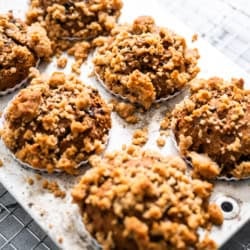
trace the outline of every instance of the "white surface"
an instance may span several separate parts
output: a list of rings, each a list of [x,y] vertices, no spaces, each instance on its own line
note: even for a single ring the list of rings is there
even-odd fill
[[[56,180],[61,187],[68,192],[65,199],[54,198],[54,196],[41,188],[41,183],[37,182],[32,186],[27,185],[27,178],[35,176],[34,172],[23,168],[14,161],[3,147],[1,141],[0,148],[0,152],[1,158],[4,162],[4,167],[0,169],[0,180],[6,187],[32,216],[46,231],[56,242],[62,236],[63,242],[60,246],[65,249],[72,249],[76,250],[85,249],[89,244],[82,229],[78,212],[77,207],[71,203],[70,191],[72,187],[79,179],[64,174],[44,175],[47,179]],[[241,208],[239,216],[232,220],[226,220],[221,228],[213,228],[212,235],[216,242],[220,245],[238,229],[250,216],[250,206],[249,202],[250,198],[248,193],[250,181],[234,182],[229,183],[220,181],[222,182],[216,182],[215,190],[212,199],[216,199],[218,195],[225,194],[232,197],[236,197],[240,202]],[[193,33],[169,14],[163,5],[159,4],[163,1],[137,0],[124,0],[124,6],[120,22],[130,22],[139,15],[150,15],[154,17],[158,25],[167,26],[190,40]],[[131,139],[131,135],[135,128],[142,127],[148,125],[150,133],[150,139],[146,146],[149,148],[158,150],[155,142],[158,135],[159,121],[164,113],[174,103],[162,104],[160,110],[152,110],[145,115],[143,122],[134,126],[125,124],[118,116],[112,114],[113,126],[110,136],[110,141],[107,150],[119,149],[123,143],[129,143]],[[247,82],[246,87],[250,88],[248,75],[208,44],[201,40],[193,45],[198,46],[201,56],[200,62],[201,72],[199,76],[203,77],[218,76],[228,79],[232,77],[243,77]],[[7,10],[15,8],[14,14],[23,17],[24,11],[27,6],[27,0],[12,0],[10,1],[0,1],[0,9],[2,13]],[[97,87],[105,99],[111,98],[98,83],[92,78],[87,78],[91,70],[91,59],[82,68],[81,78],[85,83]],[[176,154],[175,150],[169,138],[162,152],[166,154]],[[0,97],[0,109],[3,110],[7,103],[12,97],[12,95],[4,97]],[[57,69],[55,60],[49,65],[41,69],[48,73]],[[70,73],[70,63],[65,71]],[[180,97],[174,100],[181,101]]]

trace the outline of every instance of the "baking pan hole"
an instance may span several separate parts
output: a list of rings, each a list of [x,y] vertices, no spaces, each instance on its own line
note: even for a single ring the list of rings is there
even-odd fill
[[[221,207],[224,212],[231,212],[233,209],[233,204],[231,202],[227,201],[223,202],[222,201]]]
[[[231,220],[229,219],[234,219],[239,215],[240,211],[240,206],[238,200],[234,199],[233,197],[221,195],[215,199],[215,203],[220,207],[223,213],[224,217],[224,219]]]

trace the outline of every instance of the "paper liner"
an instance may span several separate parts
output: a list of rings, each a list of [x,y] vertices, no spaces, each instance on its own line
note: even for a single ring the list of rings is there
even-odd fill
[[[121,95],[114,92],[109,88],[108,87],[100,77],[98,73],[95,70],[94,72],[98,81],[104,88],[106,90],[114,96],[123,100],[131,103],[131,101],[126,97]],[[177,92],[176,92],[173,94],[163,98],[158,99],[153,102],[153,104],[158,103],[164,102],[169,100],[173,98],[182,93],[185,89],[185,88],[181,90]],[[142,105],[139,103],[135,102],[135,104],[137,104]]]
[[[238,177],[230,177],[222,175],[220,176],[218,176],[214,179],[218,180],[227,181],[239,181],[243,180],[250,179],[250,175],[249,177],[236,178]],[[179,146],[178,146],[176,138],[174,134],[173,130],[171,130],[170,135],[170,137],[173,143],[175,148],[176,148],[179,153],[180,153]],[[182,157],[186,162],[188,165],[192,167],[192,162],[185,157]]]
[[[8,94],[12,93],[23,86],[27,82],[28,78],[27,76],[25,79],[24,79],[19,83],[14,86],[14,87],[6,89],[7,90],[1,91],[0,92],[0,96],[4,96]],[[37,68],[39,66],[40,60],[39,58],[36,63],[35,68]]]
[[[14,153],[6,146],[4,141],[2,140],[8,152],[14,159],[16,161],[22,166],[26,168],[38,171],[45,173],[60,173],[65,172],[65,170],[57,168],[55,168],[51,171],[53,172],[48,172],[48,170],[43,168],[38,168],[34,167],[27,163],[22,161],[16,157]],[[3,129],[4,127],[6,113],[8,109],[10,104],[16,97],[15,95],[8,103],[2,114],[2,115],[0,118],[0,129]],[[88,159],[86,160],[81,162],[74,167],[74,169],[77,169],[81,167],[82,166],[87,164],[89,160]],[[105,148],[107,147],[109,140],[109,134],[103,136],[105,137],[105,143],[103,144]],[[88,155],[88,158],[92,155],[95,153]]]

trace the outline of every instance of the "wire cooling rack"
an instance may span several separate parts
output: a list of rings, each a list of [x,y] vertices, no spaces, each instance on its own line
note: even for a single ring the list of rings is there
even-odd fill
[[[0,183],[0,249],[5,250],[15,250],[13,249],[27,250],[31,249],[38,250],[58,249],[58,248],[36,223],[22,208],[8,192],[4,188]]]
[[[250,73],[250,18],[250,7],[249,0],[215,0],[211,1],[205,0],[159,0],[165,3],[167,11],[173,14],[193,30],[236,63]],[[59,249],[52,241],[4,188],[0,183],[0,249],[5,250],[10,250],[14,249],[25,250],[33,249],[36,250]],[[250,222],[221,249],[225,250],[250,250]]]

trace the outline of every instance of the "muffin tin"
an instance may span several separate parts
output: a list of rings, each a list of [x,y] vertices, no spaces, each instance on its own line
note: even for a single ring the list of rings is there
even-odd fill
[[[79,219],[79,215],[77,206],[72,204],[72,199],[70,193],[73,186],[78,180],[74,177],[59,173],[52,175],[42,174],[46,179],[56,181],[63,190],[67,190],[67,194],[65,199],[59,199],[48,193],[35,181],[34,185],[30,186],[27,181],[30,178],[34,178],[34,172],[20,167],[18,163],[14,160],[3,145],[2,140],[0,143],[0,158],[4,161],[4,165],[0,170],[0,181],[13,195],[18,201],[58,244],[60,238],[63,239],[59,246],[63,249],[100,249],[100,246],[91,239]],[[248,193],[250,184],[249,180],[243,180],[234,182],[217,181],[211,199],[226,210],[224,213],[231,213],[233,210],[233,215],[226,217],[223,225],[219,228],[213,228],[211,232],[212,237],[220,246],[237,231],[250,217],[250,199]],[[162,103],[160,109],[151,109],[146,113],[143,121],[135,125],[129,125],[120,119],[116,114],[112,114],[113,124],[110,134],[110,138],[107,151],[121,148],[123,143],[129,144],[135,129],[147,126],[149,129],[149,139],[145,147],[155,150],[159,150],[156,143],[156,139],[159,134],[159,123],[162,119],[166,111],[173,107],[175,103],[180,102],[183,98],[183,94],[166,102]],[[121,16],[120,23],[129,22],[140,15],[152,15],[156,20],[157,24],[169,27],[183,36],[190,41],[193,33],[167,12],[161,2],[153,2],[149,0],[124,0],[124,5]],[[241,77],[245,79],[245,88],[250,88],[250,78],[247,74],[217,51],[211,45],[201,40],[193,45],[199,49],[201,56],[199,63],[201,70],[199,77],[207,78],[211,76],[219,76],[229,80],[232,77]],[[92,58],[90,54],[89,60],[81,67],[81,80],[86,83],[96,87],[102,96],[108,101],[112,97],[98,83],[95,77],[89,78],[88,75],[93,71]],[[16,6],[14,13],[22,17],[27,7],[28,0],[22,0],[22,8],[19,0],[13,0],[8,2],[5,1],[0,3],[1,13],[10,9]],[[178,154],[169,136],[166,140],[166,144],[160,151],[164,154]],[[57,70],[55,58],[48,66],[40,66],[41,72],[50,73]],[[3,111],[7,104],[12,98],[15,93],[6,96],[0,97],[0,110]],[[69,73],[72,61],[69,57],[67,66],[63,72]],[[232,208],[231,212],[227,207]]]

